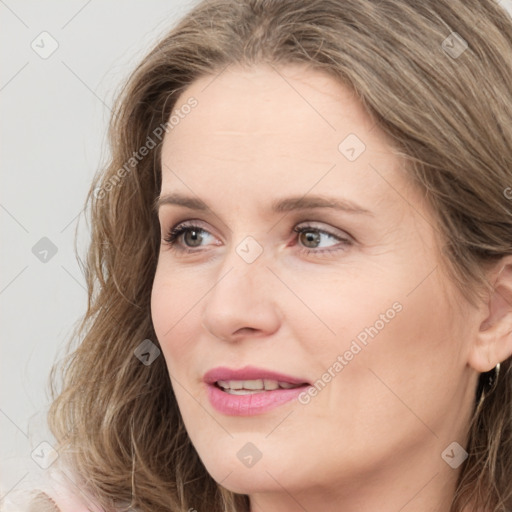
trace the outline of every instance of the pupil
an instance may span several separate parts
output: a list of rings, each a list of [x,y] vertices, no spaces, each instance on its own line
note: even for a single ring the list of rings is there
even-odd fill
[[[185,240],[187,245],[194,246],[199,246],[202,240],[202,236],[199,235],[199,231],[195,230],[190,230],[185,233]],[[189,236],[189,240],[187,240],[187,236]],[[189,243],[190,240],[193,243]]]
[[[305,240],[304,246],[305,245],[308,247],[316,247],[320,240],[320,235],[319,233],[311,232],[303,232],[302,235]]]

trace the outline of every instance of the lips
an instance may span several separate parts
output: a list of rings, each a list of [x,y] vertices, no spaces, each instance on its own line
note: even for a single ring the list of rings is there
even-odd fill
[[[212,406],[218,411],[226,415],[235,416],[248,416],[261,414],[295,399],[310,385],[306,380],[298,377],[283,374],[269,370],[247,366],[237,370],[224,367],[213,368],[204,375],[203,379],[207,386],[208,397]]]

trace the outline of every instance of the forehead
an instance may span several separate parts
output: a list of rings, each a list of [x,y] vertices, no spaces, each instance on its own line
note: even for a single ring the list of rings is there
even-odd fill
[[[252,68],[229,68],[217,75],[202,77],[194,82],[181,94],[176,103],[176,111],[192,96],[197,100],[197,106],[174,127],[170,130],[165,139],[167,144],[182,142],[186,139],[202,137],[209,141],[212,137],[228,135],[234,140],[233,145],[237,146],[242,141],[268,141],[268,135],[279,135],[281,144],[290,145],[295,141],[301,141],[307,138],[312,142],[325,141],[324,146],[337,148],[336,142],[349,130],[359,133],[360,137],[367,137],[372,132],[372,140],[380,139],[378,131],[372,129],[374,125],[353,92],[348,88],[323,73],[299,66],[280,68],[269,66],[260,66]],[[310,144],[305,149],[312,149]]]
[[[162,150],[162,190],[178,188],[182,190],[187,183],[198,193],[208,193],[220,182],[237,188],[238,193],[246,193],[248,197],[262,194],[265,198],[271,191],[285,189],[292,194],[304,194],[313,188],[320,193],[341,190],[347,195],[382,192],[383,184],[399,180],[398,170],[403,163],[392,152],[388,139],[376,126],[351,90],[326,74],[299,66],[280,68],[269,66],[260,66],[252,68],[229,68],[217,75],[202,77],[190,85],[179,97],[175,107],[175,113],[193,97],[198,104],[180,116],[180,121],[166,133]],[[396,195],[396,191],[387,190],[388,195]]]

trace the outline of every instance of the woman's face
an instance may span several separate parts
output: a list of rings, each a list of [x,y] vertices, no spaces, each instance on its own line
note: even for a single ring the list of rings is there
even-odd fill
[[[256,504],[278,496],[283,509],[306,505],[312,496],[366,500],[383,496],[383,489],[394,489],[397,504],[415,506],[434,487],[450,487],[456,477],[456,463],[465,456],[458,448],[441,456],[452,442],[465,443],[463,431],[474,395],[475,372],[467,365],[472,325],[469,306],[464,305],[443,273],[436,248],[436,224],[420,192],[407,182],[403,163],[348,89],[325,75],[296,65],[277,69],[261,66],[249,69],[229,68],[216,76],[204,77],[192,84],[177,101],[178,116],[165,137],[162,152],[162,186],[159,213],[163,240],[174,227],[188,227],[184,233],[175,233],[173,246],[162,240],[152,297],[152,318],[187,431],[208,472],[227,489],[252,496]],[[179,108],[188,101],[194,108]]]

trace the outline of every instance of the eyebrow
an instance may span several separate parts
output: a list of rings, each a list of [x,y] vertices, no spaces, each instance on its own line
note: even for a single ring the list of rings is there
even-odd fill
[[[342,211],[353,214],[360,214],[374,216],[373,212],[363,208],[350,200],[316,195],[318,196],[298,196],[274,200],[271,204],[271,210],[277,213],[282,213],[299,210],[303,210],[319,208],[328,208]],[[157,197],[154,203],[154,209],[157,213],[162,205],[177,205],[196,210],[203,211],[211,210],[206,203],[198,198],[177,193],[172,193],[163,195]]]

